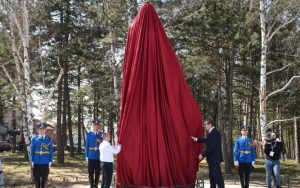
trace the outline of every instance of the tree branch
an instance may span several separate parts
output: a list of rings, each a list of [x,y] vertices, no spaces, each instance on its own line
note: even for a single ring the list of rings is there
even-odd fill
[[[10,13],[16,26],[17,26],[18,32],[23,43],[25,42],[25,37],[22,30],[20,23],[17,18],[15,14],[11,8],[10,9]]]
[[[279,72],[290,66],[294,64],[295,63],[291,63],[287,65],[286,65],[283,67],[279,69],[274,70],[267,73],[266,72],[266,76],[267,76],[274,73]]]
[[[286,85],[282,87],[282,88],[275,91],[274,91],[268,95],[266,96],[266,100],[270,97],[278,93],[283,91],[291,84],[294,79],[300,78],[300,75],[296,75],[298,76],[293,76],[286,84]]]
[[[6,76],[9,80],[16,92],[18,96],[19,97],[21,102],[23,102],[24,101],[22,96],[20,92],[15,84],[12,79],[6,68],[2,65],[1,68],[2,66],[3,71],[4,71]]]
[[[274,123],[279,122],[291,121],[295,119],[300,119],[300,116],[296,117],[287,119],[278,120],[274,120],[268,123],[267,126],[268,126]]]
[[[278,0],[274,0],[276,1],[272,1],[270,5],[267,7],[265,7],[267,13],[268,12],[269,12],[273,6],[277,4],[278,2]]]
[[[48,107],[50,103],[50,101],[53,95],[54,91],[58,85],[64,73],[64,69],[62,68],[61,68],[57,79],[55,82],[54,86],[51,89],[49,94],[47,98],[47,100],[43,108],[42,118],[45,120],[47,118],[46,116]]]
[[[298,18],[297,17],[296,15],[295,17],[284,23],[278,27],[273,31],[271,35],[270,36],[271,30],[269,31],[267,35],[268,41],[269,43],[273,37],[279,30],[283,28],[287,25],[291,23]]]
[[[20,55],[19,53],[20,47],[17,49],[16,45],[15,34],[13,24],[13,17],[11,13],[9,16],[10,24],[9,22],[10,32],[9,38],[10,38],[12,48],[14,60],[18,74],[19,76],[20,74],[20,70],[21,72],[20,65],[21,63],[24,69],[24,65],[23,60]]]
[[[197,1],[193,2],[193,0],[191,0],[191,1],[183,3],[182,3],[181,7],[179,7],[178,11],[174,14],[173,15],[164,25],[164,28],[167,28],[173,20],[174,20],[185,10],[183,9],[187,9],[190,5],[190,7],[194,5],[199,5],[199,3],[202,7],[203,3],[204,2],[199,2]]]

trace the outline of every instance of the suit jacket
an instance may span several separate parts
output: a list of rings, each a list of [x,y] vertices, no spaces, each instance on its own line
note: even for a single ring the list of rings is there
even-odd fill
[[[199,143],[205,143],[206,148],[202,155],[202,156],[207,158],[207,162],[210,164],[220,163],[223,162],[223,158],[221,146],[221,135],[219,131],[215,128],[213,128],[209,134],[208,133],[207,138],[198,138],[197,141]]]

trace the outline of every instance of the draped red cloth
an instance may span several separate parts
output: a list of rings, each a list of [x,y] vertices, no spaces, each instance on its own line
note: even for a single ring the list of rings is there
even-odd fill
[[[202,115],[188,87],[186,82],[178,60],[156,12],[151,4],[146,3],[141,9],[129,29],[124,58],[120,122],[119,133],[118,132],[119,143],[122,144],[122,149],[117,158],[117,184],[120,186],[148,186],[155,187],[162,186],[173,187],[177,185],[187,186],[195,183],[196,175],[198,168],[198,156],[202,150],[201,145],[193,142],[190,136],[203,136],[202,121]]]

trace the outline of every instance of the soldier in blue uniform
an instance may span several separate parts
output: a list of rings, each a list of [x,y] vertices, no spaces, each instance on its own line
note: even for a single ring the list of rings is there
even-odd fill
[[[94,119],[93,122],[93,131],[87,133],[86,138],[85,156],[87,161],[88,161],[88,169],[89,177],[90,187],[93,188],[93,187],[98,188],[98,186],[101,168],[100,170],[100,157],[99,146],[103,139],[102,137],[104,132],[100,132],[101,125],[98,119]]]
[[[53,147],[52,138],[46,135],[46,129],[49,124],[45,123],[41,123],[40,125],[39,123],[39,135],[34,137],[32,140],[31,144],[30,153],[30,159],[32,163],[33,169],[33,175],[35,183],[36,188],[44,188],[46,184],[48,178],[49,172],[49,168],[51,165],[53,158]]]
[[[249,188],[249,180],[252,167],[253,164],[254,166],[255,160],[255,149],[253,145],[253,141],[252,139],[248,137],[248,128],[246,125],[242,125],[240,128],[241,133],[241,137],[238,138],[235,143],[234,148],[233,155],[234,153],[234,164],[238,169],[241,185],[242,188]]]

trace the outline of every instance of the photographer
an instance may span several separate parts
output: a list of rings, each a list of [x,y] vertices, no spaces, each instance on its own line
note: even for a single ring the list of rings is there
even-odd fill
[[[275,177],[276,188],[280,188],[281,186],[280,164],[280,157],[283,149],[283,145],[282,143],[275,132],[273,132],[267,141],[267,138],[264,147],[264,152],[266,156],[265,166],[266,170],[266,177],[267,187],[270,188],[272,187],[272,173],[274,173]]]

